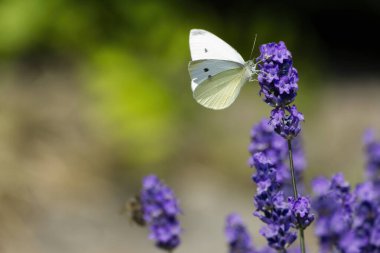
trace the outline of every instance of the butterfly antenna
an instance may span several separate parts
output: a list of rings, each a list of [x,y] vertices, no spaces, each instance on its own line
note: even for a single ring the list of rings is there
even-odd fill
[[[252,57],[255,46],[256,41],[257,37],[257,34],[255,34],[254,42],[253,45],[249,59],[251,59],[251,57]]]

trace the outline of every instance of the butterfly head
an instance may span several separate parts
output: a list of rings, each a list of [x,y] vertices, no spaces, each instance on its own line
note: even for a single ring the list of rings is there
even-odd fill
[[[250,77],[250,81],[254,80],[254,76],[259,72],[257,69],[257,65],[253,60],[249,60],[245,63],[245,67],[249,73]]]

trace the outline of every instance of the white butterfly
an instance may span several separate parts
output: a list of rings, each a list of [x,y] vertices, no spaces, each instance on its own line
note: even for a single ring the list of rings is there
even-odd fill
[[[192,80],[191,85],[193,92],[193,96],[197,102],[205,107],[216,110],[227,108],[234,102],[239,93],[242,86],[247,82],[253,80],[253,76],[257,72],[255,63],[251,59],[245,62],[239,53],[224,41],[208,31],[193,28],[190,32],[189,41],[192,61],[190,61],[188,68]]]

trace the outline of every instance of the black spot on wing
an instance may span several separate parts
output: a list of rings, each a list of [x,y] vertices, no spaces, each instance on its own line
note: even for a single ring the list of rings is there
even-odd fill
[[[207,48],[205,48],[204,51],[206,54],[208,52]]]
[[[208,75],[208,79],[211,79],[213,77],[210,75]]]
[[[204,68],[204,72],[208,72],[210,70],[208,68]]]

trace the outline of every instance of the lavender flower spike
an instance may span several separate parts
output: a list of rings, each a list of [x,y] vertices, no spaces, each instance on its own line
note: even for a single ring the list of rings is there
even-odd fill
[[[277,250],[282,251],[286,250],[287,247],[292,244],[297,237],[296,234],[291,229],[296,226],[291,222],[295,219],[292,218],[292,206],[294,205],[285,198],[282,191],[280,191],[279,184],[277,181],[277,173],[276,168],[263,152],[258,152],[253,155],[253,161],[256,172],[252,178],[257,185],[257,190],[254,201],[256,208],[254,215],[260,218],[267,225],[259,231],[267,240],[270,247]]]
[[[293,223],[297,226],[295,227],[304,229],[310,225],[314,220],[314,215],[310,213],[311,205],[310,201],[308,198],[304,197],[300,197],[296,200],[295,201],[293,197],[289,197],[290,202],[293,204],[292,211]]]
[[[380,180],[380,141],[379,141],[375,139],[375,132],[371,129],[370,129],[365,132],[364,137],[364,141],[366,157],[366,170],[367,178],[372,181],[376,181]]]
[[[355,243],[347,236],[351,228],[353,211],[352,206],[352,195],[350,192],[350,186],[344,179],[342,174],[338,173],[332,177],[331,181],[323,177],[316,178],[313,182],[313,189],[315,196],[313,200],[312,205],[318,216],[315,228],[315,233],[319,239],[320,249],[319,253],[330,253],[335,248],[342,250],[340,242],[348,240],[352,242],[350,244],[352,247]]]
[[[259,231],[267,240],[270,247],[279,251],[282,252],[287,248],[296,240],[297,236],[295,232],[290,228],[295,227],[292,221],[294,220],[292,216],[292,205],[290,202],[286,201],[281,191],[275,196],[273,198],[273,203],[272,210],[266,210],[261,214],[255,211],[255,215],[259,217],[262,221],[268,224]]]
[[[258,77],[259,84],[261,88],[259,93],[264,95],[264,101],[268,104],[274,107],[285,106],[293,102],[297,94],[298,88],[297,81],[298,83],[298,75],[297,70],[293,67],[293,63],[291,54],[287,49],[284,42],[277,43],[270,43],[261,45],[260,48],[261,55],[256,59],[258,63],[258,70],[260,70]]]
[[[380,252],[380,240],[379,227],[380,223],[379,216],[380,218],[379,201],[379,192],[376,184],[370,181],[368,181],[357,185],[354,193],[353,214],[353,220],[351,230],[344,236],[340,242],[340,247],[344,252],[351,253],[359,252],[362,253],[375,253]]]
[[[270,121],[273,126],[275,131],[285,139],[290,140],[298,135],[301,130],[301,122],[304,121],[304,117],[302,113],[298,112],[297,108],[294,104],[293,106],[288,106],[283,108],[279,107],[272,110],[271,114]]]
[[[260,122],[254,125],[251,131],[251,142],[248,149],[251,155],[248,162],[250,167],[255,167],[254,155],[259,152],[262,152],[269,159],[276,169],[276,180],[280,185],[281,190],[283,190],[286,196],[292,196],[291,181],[291,177],[288,162],[288,146],[286,140],[275,132],[273,127],[270,123],[269,119],[263,118]],[[303,190],[302,178],[302,174],[306,167],[306,161],[302,146],[302,136],[299,135],[292,140],[294,164],[297,182]]]
[[[226,219],[225,235],[229,246],[229,253],[256,253],[252,244],[251,238],[242,220],[239,215],[233,213],[228,215]]]
[[[297,236],[294,232],[289,233],[285,232],[284,225],[272,224],[267,225],[269,226],[263,227],[260,231],[260,232],[263,236],[267,238],[268,243],[271,248],[275,249],[280,252],[284,252],[285,249],[296,240]]]
[[[143,188],[140,195],[142,208],[143,210],[145,222],[150,226],[150,234],[149,238],[155,241],[157,247],[166,250],[170,251],[176,248],[180,243],[180,238],[181,228],[177,217],[180,211],[177,201],[172,190],[160,181],[156,175],[148,175],[143,180]]]

